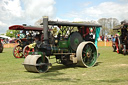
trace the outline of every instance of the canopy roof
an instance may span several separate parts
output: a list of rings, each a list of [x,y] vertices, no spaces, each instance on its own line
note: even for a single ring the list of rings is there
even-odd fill
[[[4,38],[11,39],[10,37],[4,35],[0,35],[0,38]]]
[[[12,25],[14,26],[10,26],[9,29],[10,30],[27,30],[30,31],[28,30],[37,31],[42,31],[44,29],[41,27],[28,26],[16,25]]]
[[[128,23],[124,23],[123,25],[119,25],[119,26],[113,29],[114,30],[119,30],[124,28],[124,26],[128,26]],[[126,28],[127,30],[128,28],[128,27]]]
[[[52,25],[63,26],[82,26],[95,27],[102,27],[102,25],[95,24],[91,24],[79,23],[67,22],[54,21],[48,21],[48,25]],[[43,23],[40,24],[43,25]]]

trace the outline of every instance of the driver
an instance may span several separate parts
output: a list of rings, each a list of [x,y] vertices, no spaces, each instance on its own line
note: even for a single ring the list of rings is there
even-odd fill
[[[27,33],[23,30],[21,34],[20,32],[19,38],[22,38],[20,39],[25,38],[26,34]]]
[[[27,46],[31,49],[34,48],[35,51],[37,51],[37,46],[35,45],[40,44],[41,44],[40,38],[39,35],[36,35],[34,38],[34,42],[31,44]]]

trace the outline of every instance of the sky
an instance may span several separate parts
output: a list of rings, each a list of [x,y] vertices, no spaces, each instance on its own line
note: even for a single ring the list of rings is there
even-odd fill
[[[20,25],[25,24],[30,25],[34,25],[35,22],[40,19],[44,16],[48,16],[50,20],[69,21],[89,21],[94,20],[96,21],[101,18],[116,18],[120,21],[127,19],[128,19],[128,0],[0,0],[0,34],[4,33],[8,30],[9,26],[16,25]]]

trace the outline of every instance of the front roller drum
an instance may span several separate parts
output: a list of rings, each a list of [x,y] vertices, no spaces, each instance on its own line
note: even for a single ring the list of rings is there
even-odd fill
[[[94,66],[96,62],[98,55],[97,49],[96,49],[95,45],[91,42],[84,42],[80,43],[77,49],[76,54],[77,60],[78,62],[77,63],[79,66],[90,67]]]
[[[40,73],[48,71],[49,67],[49,64],[48,66],[49,62],[49,61],[47,57],[44,57],[44,61],[41,56],[42,55],[28,55],[25,59],[23,64],[26,70],[30,72],[35,72]]]

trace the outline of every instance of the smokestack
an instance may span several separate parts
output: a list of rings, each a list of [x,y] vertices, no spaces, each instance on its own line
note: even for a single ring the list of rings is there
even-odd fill
[[[48,16],[44,16],[43,19],[43,25],[44,31],[43,29],[44,33],[44,42],[47,46],[48,42]]]
[[[27,24],[22,24],[23,26],[27,26]]]

